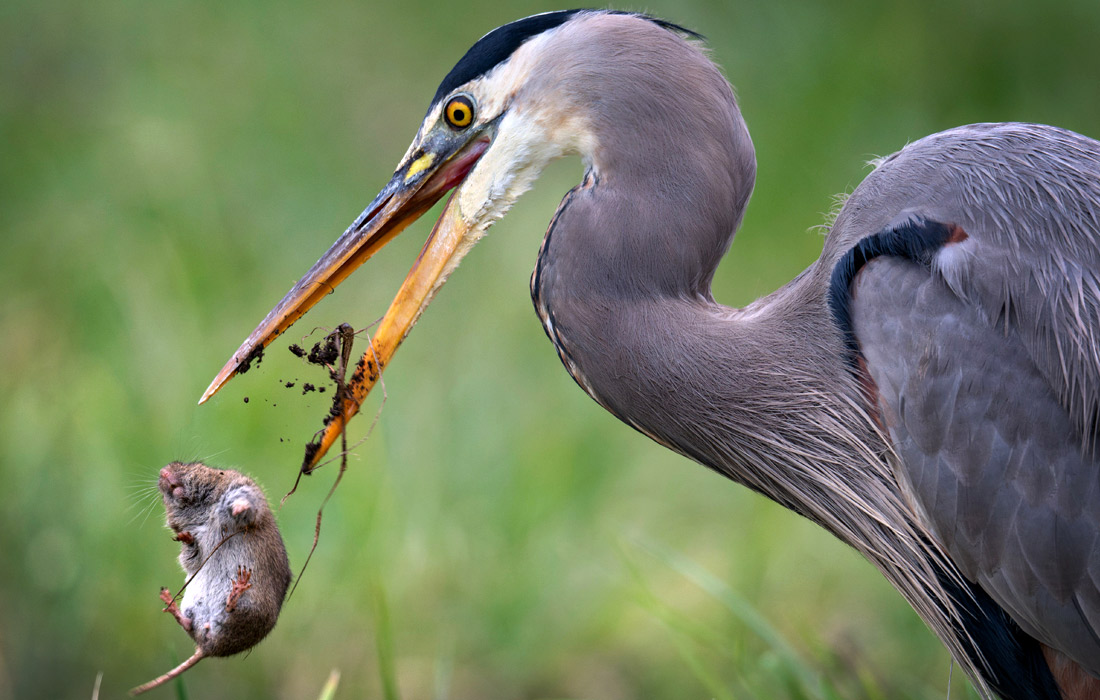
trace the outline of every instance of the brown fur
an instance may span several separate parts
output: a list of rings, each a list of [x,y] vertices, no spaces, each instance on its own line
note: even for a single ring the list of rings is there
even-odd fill
[[[1087,672],[1061,652],[1041,644],[1043,654],[1058,686],[1064,700],[1093,700],[1100,699],[1100,680]]]

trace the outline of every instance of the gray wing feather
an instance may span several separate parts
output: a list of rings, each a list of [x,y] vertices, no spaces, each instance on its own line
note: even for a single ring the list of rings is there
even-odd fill
[[[970,238],[956,245],[947,246],[933,261],[937,272],[958,296],[977,308],[987,320],[1016,335],[1069,412],[1083,445],[1092,449],[1100,436],[1100,143],[1079,134],[1049,126],[1010,123],[970,125],[926,137],[884,160],[848,200],[827,243],[826,257],[836,260],[857,240],[902,219],[917,216],[961,226]]]
[[[914,263],[890,258],[872,261],[858,279],[852,321],[883,408],[883,420],[901,458],[914,495],[933,531],[964,575],[984,588],[1030,635],[1064,652],[1094,674],[1100,674],[1100,593],[1095,576],[1100,572],[1100,465],[1079,448],[1072,420],[1018,338],[990,325],[977,310],[958,298],[942,281]]]
[[[986,124],[961,128],[924,138],[883,161],[847,201],[826,244],[825,259],[836,259],[858,239],[904,219],[918,216],[962,227],[968,238],[946,246],[934,257],[932,269],[900,260],[875,260],[858,276],[852,307],[854,330],[878,389],[881,410],[919,507],[964,574],[978,583],[1034,637],[1066,653],[1095,675],[1100,674],[1100,467],[1097,457],[1100,428],[1100,143],[1061,129],[1023,124]]]

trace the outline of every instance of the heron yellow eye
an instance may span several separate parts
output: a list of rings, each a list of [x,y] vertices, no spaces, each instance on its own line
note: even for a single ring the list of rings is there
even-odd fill
[[[466,96],[461,95],[451,98],[446,104],[443,111],[445,119],[448,125],[456,129],[463,129],[472,124],[474,115],[474,107],[472,101]]]

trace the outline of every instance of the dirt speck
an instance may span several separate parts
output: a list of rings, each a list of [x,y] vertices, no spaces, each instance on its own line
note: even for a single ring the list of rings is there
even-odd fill
[[[296,344],[291,344],[288,349],[291,353],[300,358],[305,357],[307,353],[300,345]]]
[[[247,404],[249,402],[249,398],[250,397],[246,396],[244,397],[243,398],[243,402]]]

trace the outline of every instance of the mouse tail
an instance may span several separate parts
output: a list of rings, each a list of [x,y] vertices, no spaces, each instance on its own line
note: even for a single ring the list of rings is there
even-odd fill
[[[157,687],[178,676],[193,666],[204,657],[203,651],[197,646],[195,652],[192,656],[170,671],[149,682],[134,688],[128,693],[132,696],[135,696]]]

